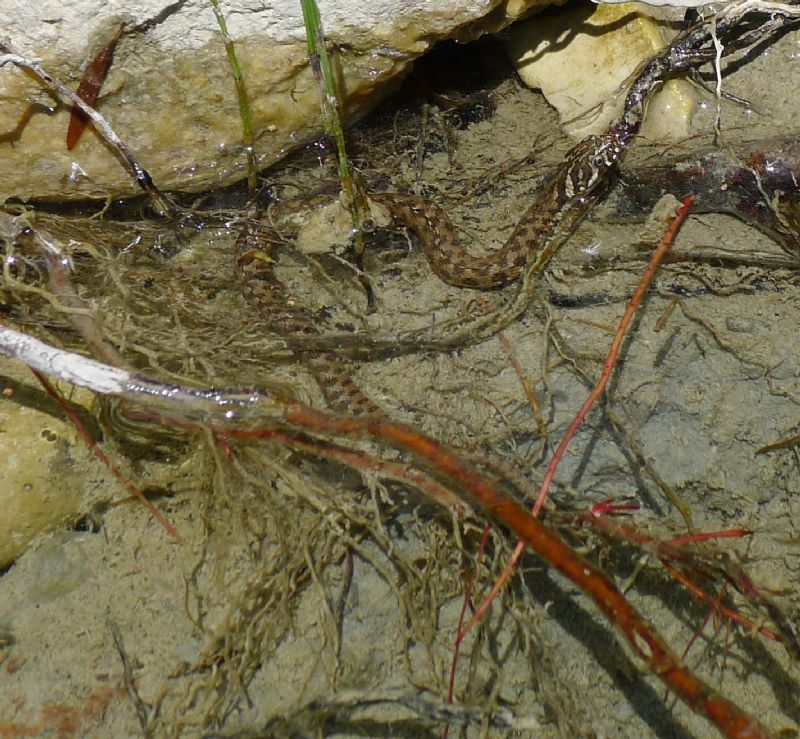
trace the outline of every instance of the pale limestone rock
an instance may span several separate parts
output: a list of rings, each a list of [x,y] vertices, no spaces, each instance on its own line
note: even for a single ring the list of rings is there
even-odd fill
[[[241,126],[231,73],[209,0],[188,0],[164,14],[171,0],[80,0],[71,4],[56,0],[41,0],[35,3],[0,3],[0,28],[16,47],[29,56],[38,57],[49,72],[75,88],[87,64],[125,21],[129,29],[162,13],[166,16],[143,33],[124,33],[116,48],[114,62],[97,106],[163,189],[203,190],[241,179],[244,169]],[[319,7],[329,42],[339,50],[335,58],[345,84],[347,113],[351,119],[367,111],[396,86],[417,57],[441,39],[454,37],[466,40],[499,29],[533,7],[549,4],[547,0],[406,0],[375,0],[371,2],[320,0]],[[251,104],[259,166],[266,167],[321,132],[318,89],[307,64],[303,22],[298,0],[232,0],[220,3],[242,67]],[[30,103],[53,107],[55,102],[33,80],[10,65],[0,70],[0,202],[10,196],[60,199],[138,194],[136,186],[95,134],[89,130],[71,153],[64,144],[70,110],[63,106],[50,113],[37,109],[19,130]]]
[[[72,523],[92,506],[85,492],[88,450],[71,425],[51,409],[35,407],[30,401],[38,390],[30,372],[18,363],[2,358],[0,362],[0,371],[6,380],[2,387],[4,397],[0,401],[0,438],[3,462],[0,475],[0,568],[13,561],[39,533]],[[80,397],[90,403],[90,393],[80,393]]]
[[[564,128],[576,138],[603,131],[621,113],[626,80],[643,60],[648,58],[664,46],[673,34],[666,22],[642,13],[642,7],[634,2],[616,5],[574,6],[517,24],[510,30],[508,48],[509,54],[524,82],[532,87],[541,89],[546,98],[558,111]],[[689,137],[692,114],[696,105],[695,93],[687,82],[672,80],[651,97],[642,132],[644,136],[661,141],[681,140]]]

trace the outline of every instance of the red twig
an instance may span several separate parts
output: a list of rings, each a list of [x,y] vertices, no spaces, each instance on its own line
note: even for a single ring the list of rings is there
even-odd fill
[[[76,93],[87,105],[94,107],[111,65],[115,48],[124,30],[124,24],[121,24],[113,37],[97,54],[87,67]],[[72,150],[77,144],[89,121],[88,117],[75,105],[73,104],[66,139],[67,150]]]
[[[603,367],[601,377],[576,415],[553,456],[546,473],[535,504],[532,510],[534,516],[538,515],[543,505],[556,470],[569,444],[588,413],[607,385],[614,367],[626,332],[639,305],[657,270],[660,263],[671,245],[693,202],[694,196],[690,195],[683,199],[682,205],[665,233],[659,246],[654,253],[621,320]],[[524,549],[524,544],[519,542],[508,562],[489,593],[474,614],[464,631],[469,631],[483,616],[494,599],[510,577]]]
[[[723,697],[689,671],[603,572],[578,554],[556,534],[517,503],[499,490],[453,450],[410,427],[379,417],[340,417],[316,411],[300,403],[286,400],[283,404],[282,420],[293,428],[324,436],[377,440],[406,451],[433,468],[471,501],[477,504],[498,523],[506,527],[547,563],[569,579],[590,597],[619,632],[635,655],[693,710],[707,717],[728,737],[747,738],[768,737],[769,733],[757,720]],[[250,440],[275,437],[271,429],[258,430],[216,427],[215,432],[223,437]]]
[[[474,575],[465,583],[463,602],[459,615],[456,638],[451,661],[447,700],[448,704],[453,704],[455,696],[455,684],[458,660],[460,655],[461,645],[466,635],[464,625],[468,608],[472,605],[472,593],[475,581]],[[487,525],[483,530],[477,558],[479,564],[483,559],[491,527]],[[450,726],[449,722],[445,727],[442,735],[443,739],[448,739]]]
[[[712,596],[704,591],[691,580],[678,568],[664,558],[661,558],[661,562],[674,578],[679,582],[697,598],[709,604],[713,610],[730,620],[739,623],[749,629],[758,632],[764,636],[775,641],[782,641],[781,637],[775,632],[763,626],[758,626],[750,619],[722,604],[717,596]]]
[[[432,501],[448,509],[460,520],[470,511],[465,502],[444,485],[423,470],[409,465],[378,459],[368,454],[280,428],[258,431],[258,438],[265,440],[273,440],[293,449],[311,454],[317,457],[333,460],[364,473],[378,474],[382,477],[402,482],[421,491]],[[131,418],[184,428],[203,429],[204,425],[176,419],[146,411],[130,411],[125,414]],[[216,434],[215,438],[222,446],[228,458],[232,457],[233,451],[223,436]]]
[[[452,704],[455,697],[455,684],[457,663],[460,655],[460,649],[463,636],[463,627],[467,610],[471,601],[472,583],[470,582],[466,584],[463,601],[459,615],[457,636],[451,659],[450,673],[448,685],[448,693],[447,700],[448,704]],[[446,723],[442,733],[442,739],[448,739],[449,735],[450,724]]]
[[[681,657],[685,660],[694,644],[703,633],[709,621],[713,615],[719,612],[719,608],[725,595],[726,588],[724,584],[720,591],[714,599],[714,605],[708,609],[703,619],[702,623],[698,625],[688,642],[682,653]],[[668,700],[669,691],[665,690],[664,703]],[[718,625],[714,630],[714,639],[719,630]]]
[[[297,402],[286,401],[282,417],[287,424],[316,434],[350,438],[379,440],[406,451],[428,464],[497,522],[506,527],[543,560],[575,584],[589,597],[616,628],[631,650],[649,669],[692,710],[706,717],[726,736],[739,739],[753,739],[770,736],[768,730],[755,719],[694,675],[600,569],[580,556],[554,532],[533,516],[521,505],[500,491],[454,451],[414,429],[379,417],[339,417],[319,412]],[[230,438],[255,439],[264,436],[259,430],[216,428],[216,433]]]
[[[682,200],[682,205],[674,217],[644,272],[620,322],[612,342],[599,380],[574,418],[553,457],[549,465],[533,510],[533,515],[538,515],[543,505],[553,478],[567,447],[589,412],[606,387],[614,367],[627,330],[663,258],[666,254],[689,211],[694,200],[694,195],[689,195]]]
[[[98,446],[95,440],[85,427],[77,413],[66,403],[58,391],[43,374],[37,370],[30,368],[32,372],[47,393],[59,406],[72,423],[94,456],[112,472],[128,491],[148,509],[153,517],[177,543],[184,543],[184,539],[175,528],[149,499],[125,475]]]
[[[623,539],[632,543],[642,550],[652,552],[672,575],[697,598],[713,606],[715,600],[692,581],[686,574],[684,568],[703,575],[713,569],[728,581],[743,595],[766,611],[778,628],[779,633],[765,627],[759,626],[750,619],[721,605],[718,610],[725,617],[776,641],[780,641],[795,659],[800,659],[800,642],[793,627],[783,611],[759,590],[742,567],[721,558],[709,564],[691,550],[684,548],[686,543],[702,542],[714,538],[737,537],[746,536],[751,533],[743,529],[733,529],[729,531],[698,533],[692,536],[663,541],[642,533],[609,517],[584,515],[575,520],[603,531],[617,539]]]
[[[236,428],[214,423],[211,428],[218,436],[229,439],[252,440],[270,439],[312,450],[317,443],[334,455],[335,445],[324,438],[367,440],[376,441],[407,452],[433,470],[438,478],[447,481],[449,489],[480,508],[497,523],[507,528],[545,562],[569,579],[589,597],[618,631],[634,655],[692,710],[706,717],[726,736],[736,739],[757,739],[769,737],[769,733],[759,722],[694,675],[600,569],[584,559],[553,531],[514,500],[504,493],[454,450],[414,429],[379,416],[341,417],[317,411],[299,402],[272,396],[273,420],[281,425],[267,428]],[[340,460],[346,463],[353,462],[342,447]],[[176,421],[178,425],[194,427],[197,423]],[[302,431],[314,438],[302,436]]]
[[[747,529],[737,528],[711,532],[697,532],[668,540],[667,544],[678,547],[688,543],[695,543],[707,541],[712,539],[727,538],[741,538],[746,536],[750,536],[754,533]]]

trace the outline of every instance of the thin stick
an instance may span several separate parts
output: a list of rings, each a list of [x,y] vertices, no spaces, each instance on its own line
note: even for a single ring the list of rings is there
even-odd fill
[[[522,387],[528,402],[531,411],[542,439],[543,451],[547,448],[549,437],[547,427],[541,413],[535,393],[520,361],[516,355],[512,344],[502,330],[497,335],[499,340],[509,359]]]
[[[532,511],[534,516],[538,516],[545,501],[551,482],[569,444],[588,413],[607,385],[616,362],[624,337],[633,317],[661,262],[690,209],[694,196],[690,195],[684,199],[681,207],[666,232],[659,246],[654,253],[621,320],[608,354],[599,380],[574,418],[552,458],[541,486],[540,491]],[[521,541],[515,548],[508,562],[489,593],[475,612],[464,631],[468,632],[483,616],[501,589],[505,586],[524,550],[524,545]]]
[[[135,685],[132,668],[129,657],[125,649],[123,640],[120,629],[114,620],[109,619],[109,626],[115,646],[122,662],[123,668],[124,683],[129,696],[133,702],[143,735],[147,739],[152,738],[152,732],[149,727],[149,717],[150,711],[148,707],[141,698]]]
[[[10,63],[33,74],[43,85],[61,100],[72,105],[89,118],[98,132],[108,144],[126,170],[133,176],[137,183],[150,198],[158,215],[173,216],[179,212],[178,206],[155,186],[151,177],[145,168],[140,165],[130,150],[114,131],[105,118],[70,89],[43,69],[37,60],[26,57],[15,49],[8,38],[0,38],[0,63],[0,67]]]

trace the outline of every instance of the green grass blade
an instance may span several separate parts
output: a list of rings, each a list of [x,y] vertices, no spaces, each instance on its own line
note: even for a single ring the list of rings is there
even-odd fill
[[[341,106],[335,78],[326,45],[318,9],[315,0],[300,0],[303,12],[310,63],[312,71],[320,86],[321,107],[326,135],[334,141],[337,150],[340,182],[347,196],[354,227],[356,256],[360,258],[364,248],[362,225],[368,217],[367,202],[354,177],[347,157],[344,131],[341,119]]]
[[[243,132],[242,138],[247,158],[247,171],[248,191],[253,194],[256,188],[257,168],[254,147],[254,142],[248,96],[245,87],[243,75],[236,55],[233,42],[228,32],[224,16],[219,6],[218,0],[209,0],[219,26],[234,80],[238,101],[239,109]]]

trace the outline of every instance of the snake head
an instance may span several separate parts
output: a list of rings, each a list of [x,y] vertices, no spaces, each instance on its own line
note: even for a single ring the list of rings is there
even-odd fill
[[[614,167],[628,147],[628,143],[638,130],[639,124],[618,123],[602,135],[592,135],[585,138],[570,151],[565,159],[566,169],[563,176],[563,194],[566,201],[587,196],[596,188],[606,181],[608,172]]]

